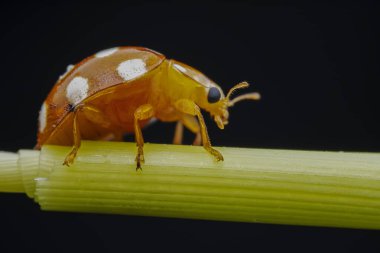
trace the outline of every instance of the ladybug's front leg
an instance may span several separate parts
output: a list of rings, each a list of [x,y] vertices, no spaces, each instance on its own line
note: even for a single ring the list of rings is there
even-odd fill
[[[144,120],[146,120],[153,117],[154,115],[154,111],[153,107],[149,104],[146,104],[139,106],[134,113],[134,128],[135,132],[136,144],[138,148],[137,152],[136,159],[135,158],[137,164],[136,166],[136,170],[141,170],[141,163],[144,162],[144,158],[143,149],[144,141],[139,123],[139,121]]]
[[[200,125],[200,129],[203,145],[203,146],[210,154],[214,156],[217,161],[222,161],[224,160],[222,154],[218,151],[216,149],[212,148],[207,131],[207,130],[204,119],[201,113],[200,109],[193,101],[186,99],[179,99],[179,100],[175,102],[175,106],[178,111],[188,115],[196,116]]]

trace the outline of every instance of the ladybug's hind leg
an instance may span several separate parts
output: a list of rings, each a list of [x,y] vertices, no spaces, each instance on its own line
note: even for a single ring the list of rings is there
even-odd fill
[[[68,166],[72,164],[81,145],[81,136],[78,117],[80,115],[84,117],[89,121],[94,124],[95,124],[104,128],[110,128],[110,122],[105,116],[102,111],[95,107],[90,105],[79,104],[75,107],[73,111],[74,115],[73,120],[73,132],[74,144],[71,151],[66,157],[63,164]],[[105,136],[98,136],[97,139],[110,140],[116,140],[114,141],[122,140],[122,132],[114,131],[109,134]],[[85,133],[86,129],[83,129]]]
[[[84,107],[80,105],[74,109],[73,126],[73,132],[74,144],[70,152],[66,157],[63,163],[63,165],[69,166],[73,163],[81,144],[81,137],[79,128],[78,117],[79,111]]]

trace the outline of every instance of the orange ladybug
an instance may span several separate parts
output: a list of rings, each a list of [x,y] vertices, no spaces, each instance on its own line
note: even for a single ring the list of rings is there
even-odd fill
[[[230,99],[232,92],[237,89],[248,87],[248,83],[244,82],[235,85],[225,97],[221,88],[199,71],[183,63],[173,60],[166,59],[164,55],[152,50],[141,47],[116,47],[101,51],[83,60],[74,66],[70,65],[66,73],[61,76],[42,105],[39,115],[39,130],[36,148],[40,149],[43,144],[66,145],[73,146],[70,152],[66,157],[63,164],[68,166],[73,163],[81,144],[81,139],[94,140],[122,140],[123,134],[134,132],[137,146],[136,169],[141,169],[141,163],[144,162],[143,147],[144,143],[141,128],[154,118],[165,122],[178,121],[173,142],[180,145],[182,139],[183,125],[196,134],[194,144],[203,144],[204,148],[219,161],[224,159],[220,152],[212,148],[201,111],[203,109],[209,112],[221,130],[228,122],[228,107],[241,100],[246,99],[257,100],[261,96],[257,93],[250,93]]]

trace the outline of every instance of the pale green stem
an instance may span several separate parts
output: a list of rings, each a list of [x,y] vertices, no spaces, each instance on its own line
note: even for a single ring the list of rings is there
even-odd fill
[[[234,221],[323,226],[380,229],[380,153],[355,153],[233,148],[216,148],[224,154],[225,162],[216,162],[202,147],[149,144],[144,147],[146,161],[141,172],[136,172],[135,158],[136,148],[135,143],[95,142],[85,141],[82,146],[72,167],[61,166],[70,147],[44,146],[41,152],[24,150],[19,152],[19,156],[11,154],[0,155],[0,191],[19,192],[23,190],[37,201],[43,210],[108,213]]]

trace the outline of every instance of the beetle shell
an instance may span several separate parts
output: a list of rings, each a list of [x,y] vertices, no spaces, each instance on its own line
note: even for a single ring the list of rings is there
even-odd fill
[[[39,118],[39,127],[38,140],[36,148],[40,148],[42,144],[59,144],[68,145],[72,144],[72,127],[70,123],[72,119],[70,112],[75,107],[87,101],[96,100],[96,96],[104,96],[99,101],[107,103],[107,100],[116,100],[119,98],[114,95],[106,97],[107,92],[117,94],[116,89],[121,85],[126,93],[127,87],[135,83],[135,87],[127,91],[133,93],[140,91],[143,93],[143,88],[138,89],[136,80],[142,79],[155,69],[161,65],[165,58],[162,54],[146,48],[138,47],[118,47],[101,51],[85,59],[74,66],[68,66],[68,72],[61,76],[51,91],[41,107]],[[105,131],[102,125],[97,129],[86,129],[82,134],[83,137],[89,139],[98,139],[105,138],[113,131]],[[114,126],[115,132],[122,132],[129,129],[119,129]]]

